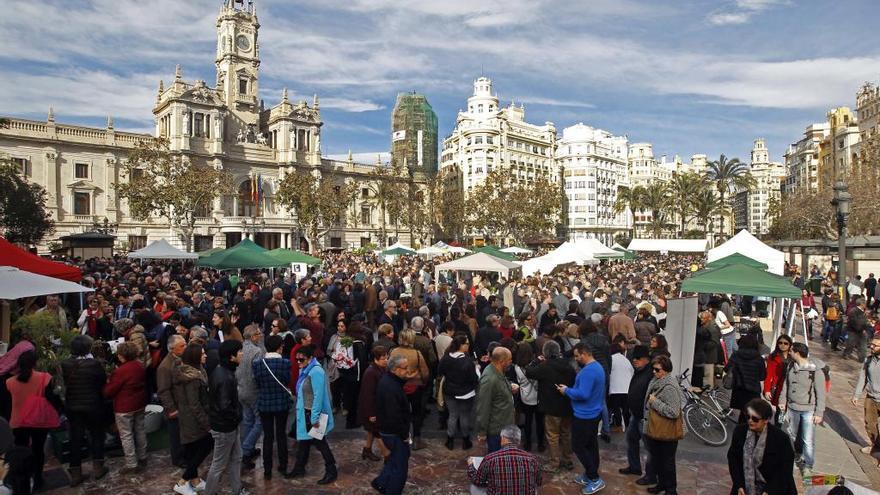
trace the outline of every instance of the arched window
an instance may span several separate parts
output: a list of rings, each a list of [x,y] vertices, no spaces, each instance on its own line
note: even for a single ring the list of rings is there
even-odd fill
[[[248,179],[241,183],[238,190],[237,207],[236,216],[242,216],[247,217],[256,215],[255,205],[253,200],[252,183],[250,179]]]

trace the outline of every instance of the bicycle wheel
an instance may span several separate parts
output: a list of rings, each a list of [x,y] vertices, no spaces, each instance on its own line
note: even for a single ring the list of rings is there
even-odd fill
[[[721,393],[717,390],[712,390],[703,395],[700,399],[702,403],[711,409],[720,417],[733,423],[737,423],[737,412],[733,410],[729,407],[730,398],[728,394]]]
[[[695,404],[686,408],[684,412],[686,423],[689,431],[693,433],[705,443],[714,446],[720,446],[726,443],[728,435],[724,422],[719,416],[708,407],[700,404]]]

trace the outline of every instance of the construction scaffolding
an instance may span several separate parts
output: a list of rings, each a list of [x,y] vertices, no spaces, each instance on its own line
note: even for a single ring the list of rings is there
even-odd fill
[[[391,144],[392,166],[397,167],[406,166],[411,172],[418,170],[427,173],[435,173],[438,169],[438,118],[424,95],[413,93],[399,93],[392,114],[392,140]]]

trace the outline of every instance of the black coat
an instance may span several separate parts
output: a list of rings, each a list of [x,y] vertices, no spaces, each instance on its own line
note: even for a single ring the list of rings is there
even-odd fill
[[[648,387],[653,376],[652,365],[649,363],[640,369],[635,369],[629,385],[627,396],[627,403],[630,413],[638,420],[643,419],[644,411],[644,405]]]
[[[499,342],[502,338],[500,331],[495,327],[488,326],[477,329],[475,341],[475,350],[478,358],[487,354],[488,347],[491,342]]]
[[[408,438],[411,424],[411,413],[409,401],[403,390],[404,380],[389,372],[384,374],[379,381],[376,394],[376,412],[379,429],[382,434],[396,435],[403,439]]]
[[[65,402],[66,410],[70,412],[89,414],[101,414],[104,409],[104,401],[101,389],[107,380],[106,374],[101,362],[95,359],[81,359],[71,358],[65,360],[61,363],[62,373],[66,391],[65,396]]]
[[[556,384],[562,384],[570,387],[574,384],[576,373],[567,359],[561,358],[547,360],[535,366],[530,366],[525,369],[526,378],[538,380],[538,409],[545,414],[558,417],[571,417],[573,414],[570,399],[557,391]]]
[[[610,372],[611,368],[611,363],[610,342],[607,336],[597,331],[595,332],[590,332],[583,336],[581,342],[586,344],[590,347],[594,359],[601,364],[607,376]]]
[[[766,482],[765,492],[774,495],[794,495],[798,493],[792,474],[794,463],[794,452],[789,435],[785,432],[772,424],[768,424],[767,438],[763,460],[758,468]],[[731,445],[728,451],[728,464],[732,482],[730,495],[737,495],[737,491],[745,486],[745,481],[743,461],[743,451],[748,428],[745,424],[736,426],[732,435]]]
[[[746,403],[753,398],[758,397],[761,391],[761,382],[766,376],[766,365],[765,361],[757,350],[741,348],[732,355],[728,365],[728,371],[733,374],[733,382],[731,396],[730,407],[736,409],[743,409]]]
[[[208,404],[208,413],[212,430],[226,433],[235,431],[242,419],[242,408],[238,398],[237,385],[234,369],[225,363],[216,367],[212,372],[209,379]]]
[[[437,371],[438,376],[445,377],[443,388],[444,395],[452,397],[464,395],[476,390],[479,385],[479,378],[476,373],[475,362],[466,354],[461,357],[455,358],[447,354],[440,360]]]

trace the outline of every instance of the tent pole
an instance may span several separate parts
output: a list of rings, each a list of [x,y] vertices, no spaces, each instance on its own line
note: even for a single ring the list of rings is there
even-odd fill
[[[809,349],[809,341],[807,331],[806,320],[804,312],[805,312],[802,301],[798,302],[800,303],[802,321],[803,325],[804,339],[805,344]]]
[[[793,336],[794,317],[793,312],[795,311],[797,303],[795,300],[791,300],[789,304],[788,316],[787,325],[787,329],[786,334],[791,337]]]

